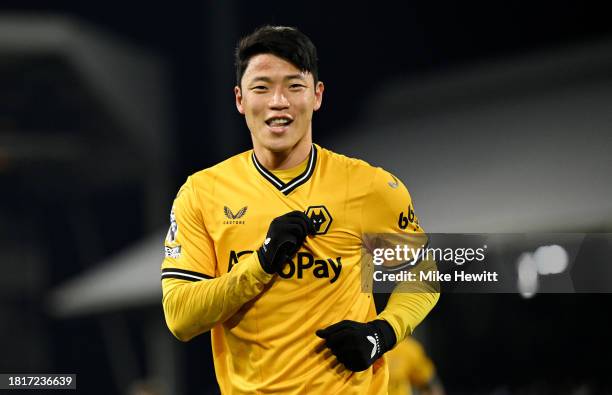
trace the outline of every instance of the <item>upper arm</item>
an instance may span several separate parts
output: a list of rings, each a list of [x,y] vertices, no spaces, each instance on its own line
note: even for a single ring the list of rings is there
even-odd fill
[[[207,278],[213,278],[215,274],[216,262],[213,242],[207,230],[202,213],[202,203],[194,186],[193,180],[189,178],[179,191],[171,209],[170,220],[170,226],[164,244],[164,259],[162,265],[162,280],[166,278],[174,278],[192,281],[197,281]]]
[[[427,237],[419,222],[410,193],[401,180],[390,173],[380,168],[376,168],[371,180],[371,184],[362,208],[362,236],[367,249],[372,252],[376,248],[393,248],[406,245],[410,248],[417,249],[427,244]],[[385,262],[385,266],[392,266],[403,263],[403,260],[393,262]]]

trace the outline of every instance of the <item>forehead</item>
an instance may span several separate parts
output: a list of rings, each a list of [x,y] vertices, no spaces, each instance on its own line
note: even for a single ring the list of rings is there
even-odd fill
[[[283,59],[272,54],[261,54],[253,56],[250,60],[244,73],[243,78],[247,81],[254,78],[261,77],[281,77],[298,74],[305,78],[309,76],[312,78],[311,73],[302,71],[291,63]]]

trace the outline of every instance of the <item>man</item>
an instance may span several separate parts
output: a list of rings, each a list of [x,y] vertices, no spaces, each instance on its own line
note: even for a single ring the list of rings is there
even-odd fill
[[[412,208],[409,193],[402,183],[386,171],[324,149],[312,143],[312,115],[321,105],[325,86],[318,79],[316,49],[306,36],[294,28],[265,26],[240,41],[236,54],[237,85],[234,89],[237,110],[244,115],[252,137],[253,149],[192,175],[181,188],[174,202],[162,269],[163,304],[168,327],[179,340],[186,341],[211,329],[216,375],[222,394],[274,393],[317,394],[386,394],[388,372],[383,355],[416,326],[434,306],[439,296],[436,292],[393,293],[384,312],[376,315],[371,293],[362,292],[360,260],[364,234],[393,232],[422,233],[415,217],[400,222]]]

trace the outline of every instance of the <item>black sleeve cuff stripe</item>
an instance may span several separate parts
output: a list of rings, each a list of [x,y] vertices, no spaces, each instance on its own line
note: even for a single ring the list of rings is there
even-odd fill
[[[161,278],[162,280],[167,279],[178,279],[190,281],[195,282],[204,280],[204,278],[196,278],[184,275],[179,275],[170,273],[168,274],[162,274]]]
[[[161,279],[170,278],[175,278],[187,280],[192,281],[200,281],[206,279],[213,279],[214,277],[201,273],[182,269],[166,268],[162,270]]]

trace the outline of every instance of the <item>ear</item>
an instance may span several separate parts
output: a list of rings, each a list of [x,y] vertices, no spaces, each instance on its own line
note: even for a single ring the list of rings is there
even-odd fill
[[[315,102],[314,111],[316,111],[321,107],[323,98],[324,86],[323,82],[322,81],[318,81],[315,87]]]
[[[244,109],[242,103],[242,96],[241,89],[238,85],[234,87],[235,101],[236,107],[239,113],[244,115]]]

